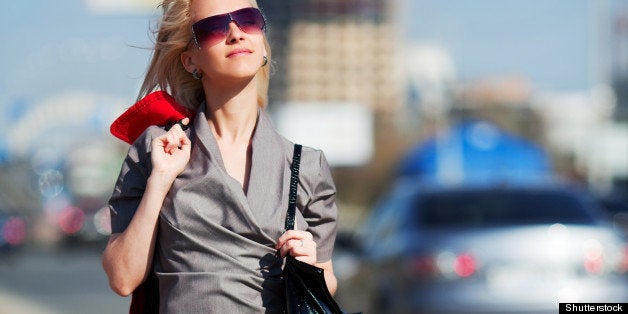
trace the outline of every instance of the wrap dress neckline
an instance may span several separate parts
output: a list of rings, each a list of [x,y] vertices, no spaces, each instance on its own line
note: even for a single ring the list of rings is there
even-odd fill
[[[240,182],[228,174],[216,139],[207,121],[205,113],[205,104],[199,107],[199,112],[194,121],[195,138],[205,154],[212,164],[219,169],[224,181],[235,196],[245,208],[256,216],[255,213],[261,213],[276,206],[285,207],[276,201],[284,199],[286,174],[286,154],[278,153],[285,150],[282,138],[278,135],[264,110],[258,108],[258,118],[252,135],[251,144],[252,148],[251,163],[248,181],[248,188],[245,192]],[[266,219],[263,217],[254,217],[258,219]],[[282,193],[277,196],[277,192]]]

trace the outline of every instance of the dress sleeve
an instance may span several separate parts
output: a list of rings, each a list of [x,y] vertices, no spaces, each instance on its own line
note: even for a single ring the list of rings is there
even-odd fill
[[[151,170],[150,154],[149,150],[152,137],[145,131],[129,148],[127,155],[121,167],[120,173],[113,191],[108,203],[110,209],[112,233],[121,233],[126,229],[137,209],[144,193],[148,176]]]
[[[322,151],[316,150],[312,150],[307,154],[302,155],[301,175],[302,185],[306,192],[309,196],[302,211],[303,216],[308,226],[306,230],[313,234],[313,240],[317,243],[317,262],[325,262],[331,260],[336,234],[337,208],[335,200],[336,198],[336,189],[328,163]]]

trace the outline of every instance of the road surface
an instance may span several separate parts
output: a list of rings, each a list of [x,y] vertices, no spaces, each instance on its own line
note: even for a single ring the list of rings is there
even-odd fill
[[[0,256],[0,314],[46,314],[87,313],[91,314],[104,313],[128,313],[129,298],[123,298],[116,295],[109,289],[105,275],[101,267],[100,260],[101,249],[97,247],[70,247],[59,250],[40,250],[27,248],[11,256]]]

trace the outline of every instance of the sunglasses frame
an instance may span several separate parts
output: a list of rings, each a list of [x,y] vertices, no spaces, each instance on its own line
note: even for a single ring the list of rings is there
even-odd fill
[[[215,15],[210,16],[202,19],[192,24],[192,39],[199,50],[202,49],[201,44],[198,39],[195,30],[195,26],[202,22],[205,22],[209,19],[221,19],[226,21],[226,18],[230,19],[223,25],[225,30],[224,35],[225,39],[228,35],[229,31],[229,26],[231,22],[235,22],[238,28],[242,31],[248,34],[248,32],[244,31],[240,25],[237,19],[234,18],[234,15],[238,15],[242,11],[253,11],[261,17],[262,21],[262,25],[260,29],[262,33],[266,31],[266,19],[262,13],[258,8],[252,7],[248,7],[240,9],[228,13]]]

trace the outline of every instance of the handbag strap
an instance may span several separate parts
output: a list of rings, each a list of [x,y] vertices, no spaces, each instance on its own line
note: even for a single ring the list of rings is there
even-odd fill
[[[291,169],[290,189],[289,198],[288,209],[286,218],[285,223],[285,231],[294,229],[295,221],[296,202],[297,198],[297,192],[299,177],[300,159],[301,157],[302,145],[296,144],[295,143],[294,148]]]

